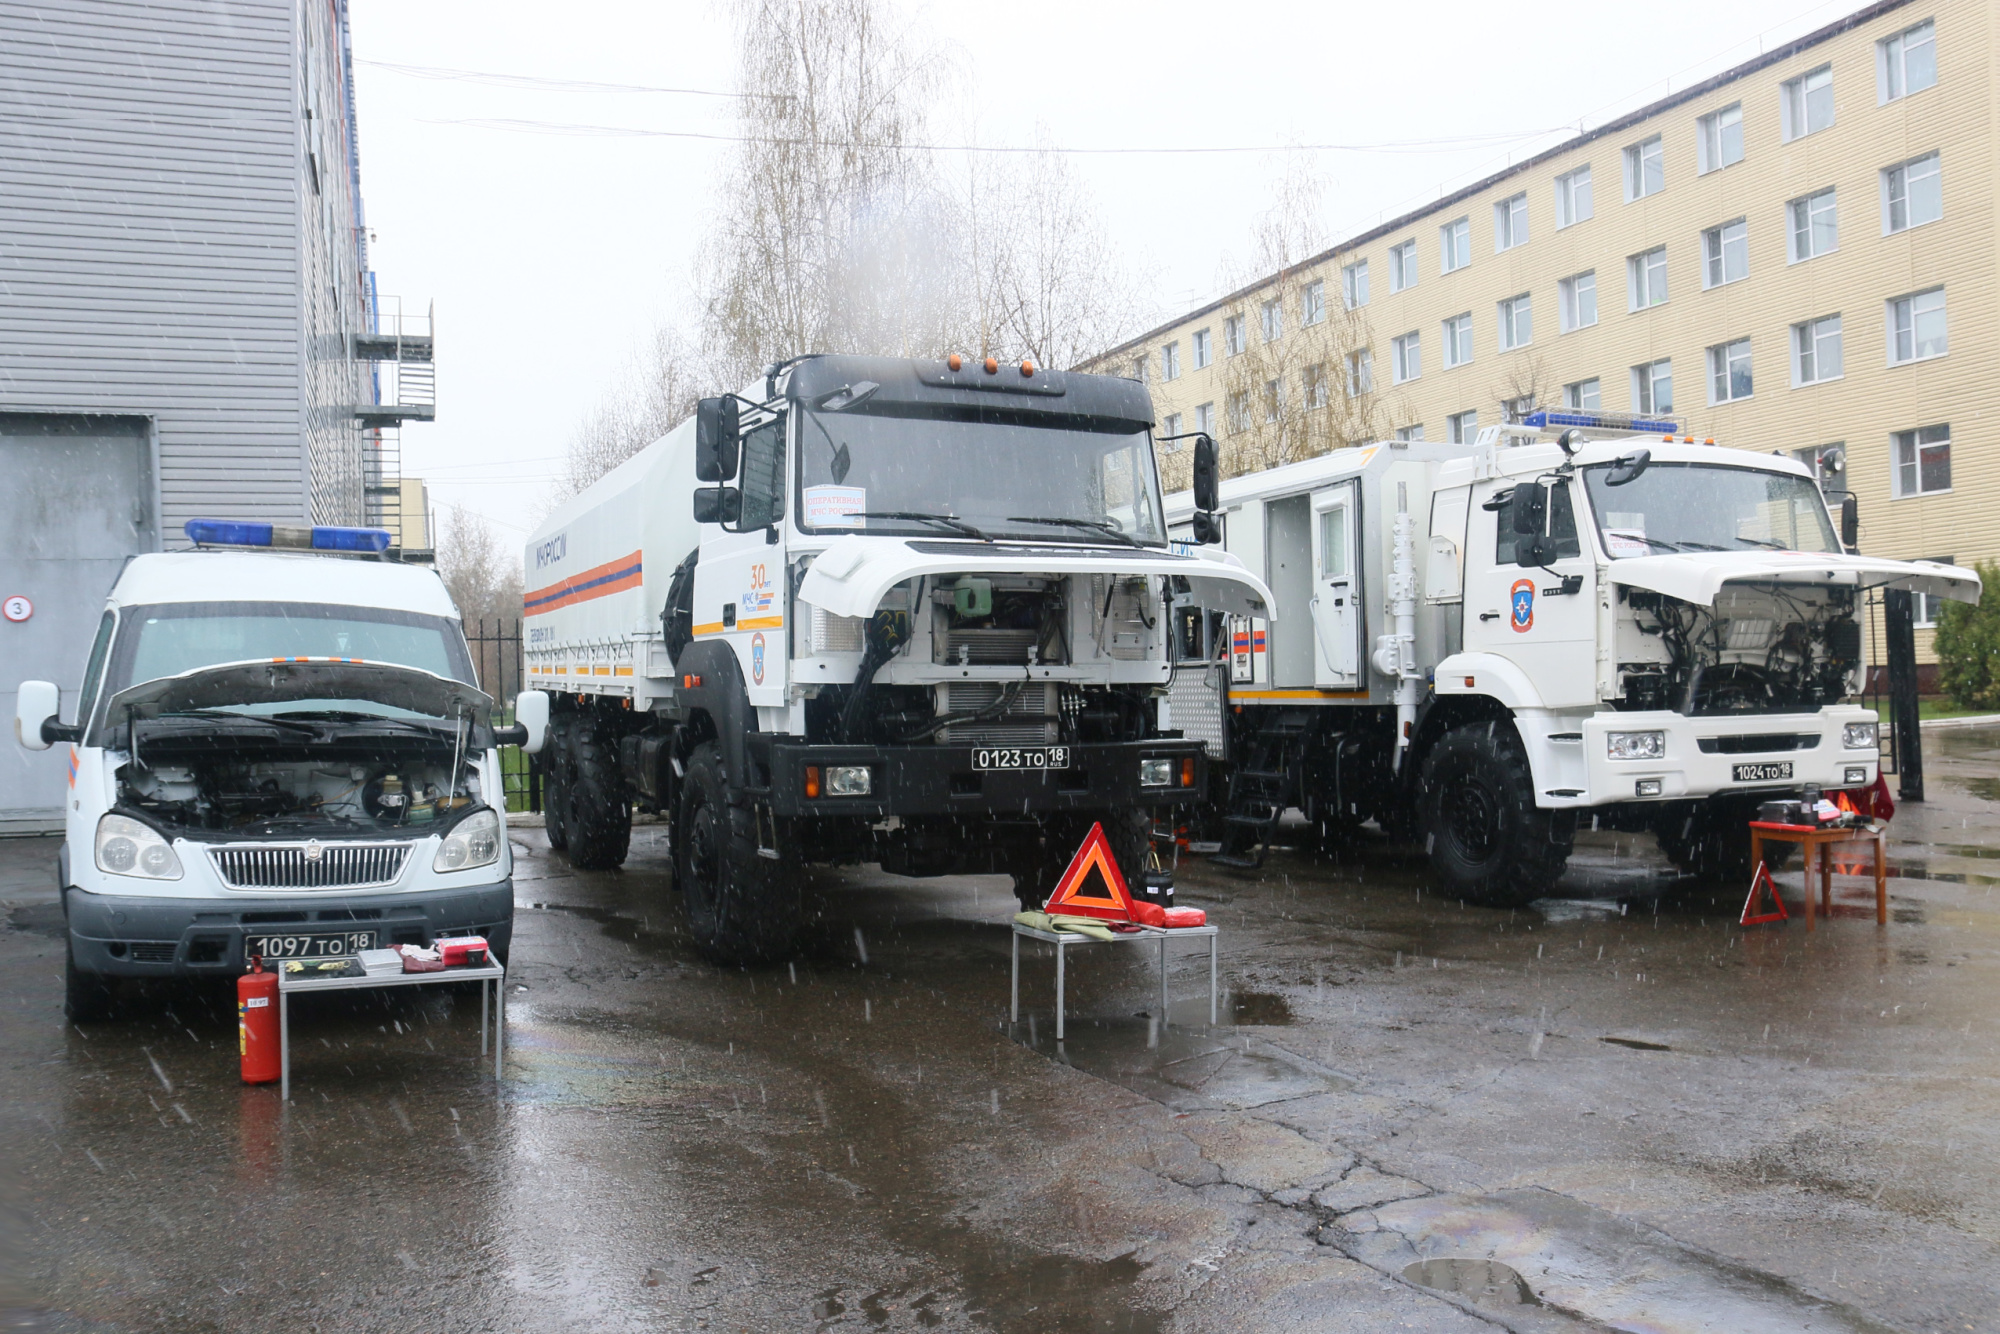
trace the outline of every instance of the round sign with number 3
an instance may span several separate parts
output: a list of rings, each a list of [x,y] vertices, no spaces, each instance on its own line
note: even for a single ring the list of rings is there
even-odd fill
[[[0,604],[0,612],[8,622],[19,623],[27,621],[33,615],[33,605],[30,599],[22,595],[9,595]]]

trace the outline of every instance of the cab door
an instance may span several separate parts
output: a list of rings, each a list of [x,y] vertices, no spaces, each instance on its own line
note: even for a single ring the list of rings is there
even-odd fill
[[[1475,486],[1467,529],[1464,583],[1464,645],[1468,652],[1490,652],[1511,659],[1525,672],[1549,707],[1578,707],[1595,703],[1596,661],[1595,564],[1580,536],[1572,480],[1552,479],[1548,533],[1555,543],[1556,559],[1547,568],[1519,563],[1527,542],[1516,540],[1504,499],[1513,487],[1510,481]]]
[[[1316,644],[1315,685],[1321,688],[1354,688],[1360,684],[1361,646],[1365,631],[1360,595],[1358,487],[1351,481],[1314,496],[1314,595],[1309,605]]]

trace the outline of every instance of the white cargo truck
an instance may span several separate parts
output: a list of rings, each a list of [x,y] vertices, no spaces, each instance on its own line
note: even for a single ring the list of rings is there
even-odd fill
[[[1980,579],[1962,568],[1857,555],[1851,495],[1837,527],[1811,470],[1791,457],[1694,443],[1669,422],[1543,411],[1463,445],[1395,441],[1354,448],[1169,497],[1175,537],[1214,536],[1269,583],[1283,616],[1221,618],[1192,607],[1176,608],[1174,719],[1216,759],[1210,813],[1223,862],[1256,865],[1285,810],[1299,807],[1329,840],[1369,819],[1426,843],[1434,872],[1454,896],[1499,905],[1540,897],[1563,871],[1580,817],[1606,828],[1653,831],[1677,864],[1709,873],[1740,865],[1755,805],[1815,785],[1826,791],[1869,787],[1879,772],[1876,715],[1856,702],[1865,671],[1862,614],[1869,591],[1893,587],[1976,602]]]
[[[57,862],[68,937],[66,1007],[71,1019],[102,1018],[113,1006],[116,978],[235,977],[251,958],[324,957],[467,932],[485,935],[503,958],[510,943],[513,907],[498,744],[538,746],[547,699],[525,694],[516,726],[495,727],[490,698],[478,689],[458,614],[434,571],[373,558],[389,543],[383,530],[189,520],[184,529],[201,550],[133,556],[110,589],[69,723],[63,723],[59,687],[36,680],[19,686],[15,738],[31,751],[66,746],[65,836]]]
[[[555,698],[545,765],[547,837],[579,867],[609,867],[625,860],[633,807],[670,816],[676,882],[696,942],[714,957],[749,961],[783,954],[797,929],[804,864],[877,862],[895,874],[1010,873],[1024,901],[1040,901],[1092,822],[1103,821],[1125,874],[1142,874],[1153,811],[1192,800],[1207,783],[1202,748],[1176,732],[1168,712],[1167,607],[1179,595],[1243,615],[1271,615],[1268,590],[1235,561],[1169,548],[1153,452],[1150,396],[1136,381],[955,357],[940,361],[814,355],[776,366],[741,396],[704,400],[696,416],[554,511],[526,545],[527,679]]]

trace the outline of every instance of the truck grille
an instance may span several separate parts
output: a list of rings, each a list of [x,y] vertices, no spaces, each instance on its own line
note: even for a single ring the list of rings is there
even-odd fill
[[[209,849],[210,860],[225,884],[238,889],[334,889],[380,887],[396,882],[413,845],[406,843],[330,843],[233,845]]]
[[[1698,738],[1698,748],[1702,753],[1717,754],[1758,754],[1815,749],[1821,739],[1818,733],[1800,734],[1744,734]]]
[[[1005,712],[984,720],[945,727],[939,734],[939,744],[989,746],[1050,745],[1057,740],[1054,700],[1058,688],[1051,682],[1025,685]],[[1006,687],[1002,683],[961,681],[945,684],[940,690],[945,713],[972,712],[992,706]]]

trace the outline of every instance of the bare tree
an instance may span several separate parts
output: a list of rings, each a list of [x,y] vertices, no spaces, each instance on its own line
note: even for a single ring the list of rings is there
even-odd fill
[[[1527,414],[1544,405],[1544,401],[1554,389],[1544,359],[1537,353],[1525,357],[1517,356],[1509,363],[1504,381],[1494,392],[1501,405],[1501,422],[1509,424],[1520,422]]]
[[[563,475],[557,482],[558,499],[577,493],[691,416],[700,394],[720,388],[678,331],[668,324],[658,327],[635,369],[627,373],[625,384],[608,394],[577,427],[567,447]]]
[[[522,615],[522,569],[518,552],[502,547],[486,518],[461,506],[452,506],[437,548],[437,570],[461,616],[468,620],[503,618],[516,619]]]

